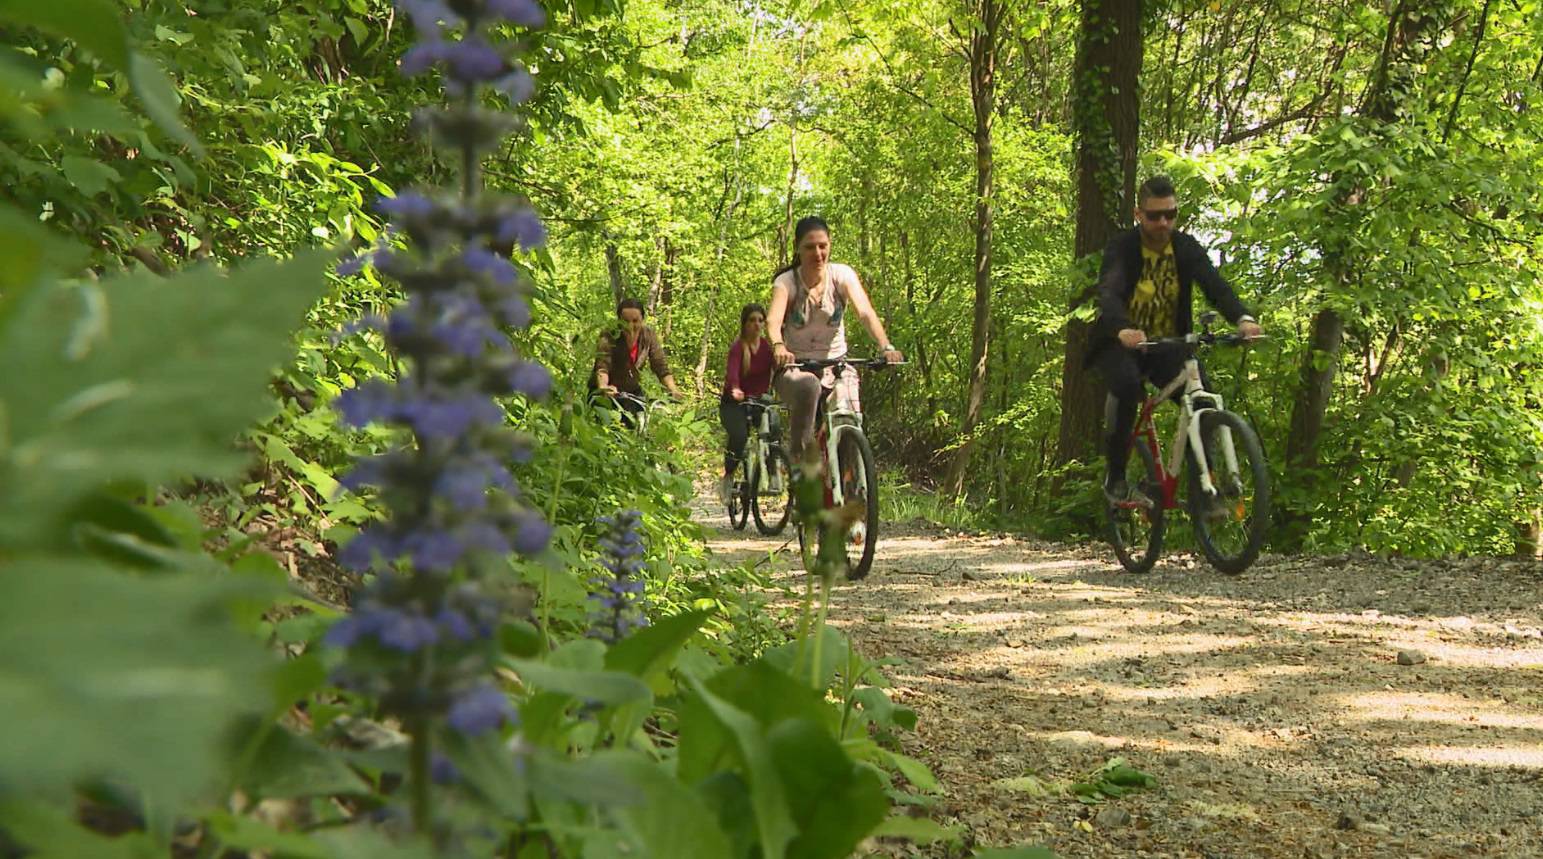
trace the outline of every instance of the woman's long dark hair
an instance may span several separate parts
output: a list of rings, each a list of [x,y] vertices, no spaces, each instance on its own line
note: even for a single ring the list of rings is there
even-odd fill
[[[829,225],[824,219],[818,216],[810,215],[802,218],[796,222],[794,233],[791,257],[791,262],[776,271],[772,280],[797,267],[799,263],[798,246],[805,235],[812,231],[818,230],[830,233]]]

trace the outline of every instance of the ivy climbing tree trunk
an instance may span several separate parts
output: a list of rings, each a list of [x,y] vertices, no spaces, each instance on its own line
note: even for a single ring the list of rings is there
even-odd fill
[[[1074,253],[1079,260],[1100,252],[1110,239],[1128,224],[1133,210],[1139,124],[1138,84],[1143,58],[1143,0],[1082,0],[1081,29],[1074,68],[1073,109],[1076,146],[1075,175],[1077,207]],[[1091,324],[1072,317],[1067,322],[1062,376],[1061,411],[1056,463],[1062,466],[1074,460],[1089,461],[1098,452],[1105,387],[1082,366],[1092,331]],[[1094,283],[1088,280],[1078,284],[1067,309],[1074,312],[1093,299]]]
[[[1310,497],[1319,463],[1319,448],[1345,334],[1345,323],[1334,298],[1353,292],[1357,278],[1354,238],[1359,219],[1366,216],[1364,202],[1371,183],[1381,179],[1375,176],[1348,176],[1341,172],[1331,182],[1342,188],[1329,211],[1333,222],[1322,226],[1321,254],[1330,292],[1314,316],[1307,350],[1303,354],[1298,392],[1294,400],[1286,448],[1287,482],[1297,490],[1284,497]],[[1434,36],[1449,0],[1401,0],[1390,19],[1378,65],[1357,113],[1376,128],[1396,123],[1416,90],[1421,71],[1436,41]],[[1281,506],[1280,536],[1287,546],[1299,546],[1311,511],[1288,503]]]
[[[972,134],[976,158],[974,216],[974,299],[971,348],[966,406],[960,429],[961,442],[951,461],[945,484],[954,495],[961,495],[975,442],[973,435],[979,422],[985,399],[988,367],[991,293],[992,219],[994,168],[992,121],[996,111],[996,72],[1003,12],[1002,3],[997,0],[979,0],[968,49],[970,84],[974,121]]]

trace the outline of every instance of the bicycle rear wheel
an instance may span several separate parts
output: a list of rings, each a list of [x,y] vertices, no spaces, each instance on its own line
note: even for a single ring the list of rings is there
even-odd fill
[[[752,462],[747,458],[741,462],[735,470],[735,475],[728,498],[727,509],[730,524],[736,530],[743,530],[750,516],[750,500],[749,487],[754,479]]]
[[[787,456],[781,448],[773,446],[769,449],[764,468],[755,469],[749,487],[749,501],[757,529],[761,534],[769,536],[779,534],[786,526],[790,510],[791,473]]]
[[[1201,549],[1212,565],[1221,572],[1231,575],[1241,574],[1257,559],[1269,527],[1272,500],[1269,470],[1257,435],[1245,420],[1235,413],[1220,411],[1204,411],[1199,417],[1201,438],[1210,477],[1217,494],[1209,495],[1203,490],[1194,457],[1189,457],[1188,468],[1189,475],[1188,498],[1190,513]],[[1235,457],[1229,461],[1227,454],[1229,446]]]
[[[1162,506],[1164,494],[1156,461],[1149,447],[1139,439],[1134,445],[1126,467],[1126,479],[1129,485],[1140,490],[1153,502],[1149,509],[1131,506],[1117,506],[1106,502],[1110,541],[1122,566],[1131,573],[1145,573],[1151,570],[1161,554],[1166,525],[1165,511]]]
[[[862,579],[870,572],[874,558],[878,533],[879,506],[876,467],[870,443],[860,429],[854,426],[846,426],[838,429],[836,476],[841,482],[842,494],[846,503],[861,502],[864,506],[862,517],[851,528],[845,536],[848,565],[847,577],[852,580]]]

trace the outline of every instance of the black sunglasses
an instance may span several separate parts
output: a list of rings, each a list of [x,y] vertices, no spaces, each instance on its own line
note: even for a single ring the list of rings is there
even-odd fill
[[[1178,208],[1171,208],[1162,210],[1155,210],[1141,209],[1146,220],[1158,220],[1175,221],[1178,215]]]

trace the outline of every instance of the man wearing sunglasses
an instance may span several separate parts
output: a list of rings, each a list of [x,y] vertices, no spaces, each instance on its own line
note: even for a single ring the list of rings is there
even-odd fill
[[[1174,186],[1167,176],[1153,176],[1141,184],[1137,192],[1136,227],[1113,238],[1104,251],[1098,289],[1100,314],[1084,364],[1101,372],[1111,395],[1112,414],[1106,414],[1106,446],[1107,468],[1104,491],[1111,501],[1131,501],[1149,506],[1153,501],[1125,481],[1129,438],[1144,391],[1144,379],[1161,388],[1183,370],[1184,356],[1173,350],[1143,351],[1139,345],[1150,338],[1187,335],[1192,329],[1192,288],[1198,284],[1209,303],[1236,326],[1240,336],[1259,337],[1261,328],[1216,269],[1205,250],[1193,236],[1176,229],[1178,206]]]

